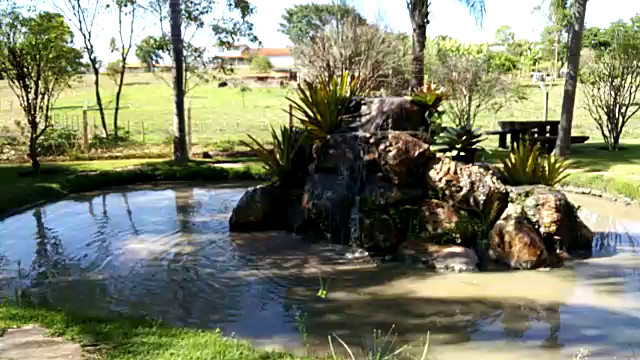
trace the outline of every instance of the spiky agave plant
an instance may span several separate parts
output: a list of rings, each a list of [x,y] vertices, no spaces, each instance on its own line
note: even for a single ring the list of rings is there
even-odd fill
[[[294,112],[293,116],[300,121],[302,126],[314,140],[321,140],[342,128],[345,118],[354,114],[359,110],[361,94],[358,77],[351,76],[347,71],[340,76],[335,76],[329,79],[322,79],[314,81],[304,81],[297,86],[296,96],[286,98],[291,102]]]
[[[500,159],[503,167],[500,171],[501,175],[505,178],[510,185],[525,185],[536,184],[541,175],[542,164],[539,144],[532,145],[524,141],[520,141],[509,153],[506,159]]]
[[[296,170],[294,167],[296,154],[303,141],[303,134],[295,128],[287,126],[281,126],[278,131],[271,126],[271,136],[273,144],[273,148],[269,149],[253,136],[247,133],[251,143],[242,140],[242,144],[255,151],[258,158],[264,165],[267,169],[270,175],[278,182],[288,182],[294,177]]]
[[[545,155],[542,151],[539,144],[532,145],[523,140],[515,147],[510,152],[506,159],[501,159],[503,167],[500,172],[510,185],[526,185],[541,184],[549,186],[554,186],[564,180],[569,174],[565,173],[572,165],[570,161],[558,157]]]
[[[562,158],[554,156],[547,156],[544,162],[544,165],[541,172],[541,183],[548,186],[554,186],[558,184],[567,178],[570,174],[567,173],[567,170],[572,166],[572,162]]]

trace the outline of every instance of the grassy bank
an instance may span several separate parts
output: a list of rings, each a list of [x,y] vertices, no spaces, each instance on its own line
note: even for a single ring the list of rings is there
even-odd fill
[[[40,176],[31,175],[29,167],[24,165],[0,165],[0,219],[15,210],[28,205],[43,201],[53,201],[72,193],[96,190],[104,187],[142,183],[150,183],[162,181],[211,181],[264,179],[264,170],[258,165],[245,165],[233,168],[216,166],[208,161],[193,161],[186,165],[176,165],[172,161],[143,159],[125,160],[82,162],[70,162],[50,164],[44,164]]]
[[[61,336],[81,344],[88,358],[107,358],[111,360],[132,360],[151,359],[155,360],[196,359],[236,360],[291,360],[299,358],[289,354],[256,350],[246,342],[222,336],[218,330],[200,330],[170,327],[152,321],[117,318],[104,319],[98,318],[77,317],[63,312],[5,304],[0,306],[0,330],[32,324],[37,324],[51,330],[52,335]]]
[[[572,173],[563,184],[587,188],[601,191],[618,196],[628,197],[640,201],[640,140],[626,140],[622,151],[616,152],[609,152],[603,143],[590,143],[573,147],[571,158],[574,162]]]

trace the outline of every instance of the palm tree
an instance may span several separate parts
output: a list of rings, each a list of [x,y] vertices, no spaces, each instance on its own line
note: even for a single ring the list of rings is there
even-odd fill
[[[571,143],[571,132],[576,93],[583,34],[587,0],[575,0],[573,4],[569,38],[569,44],[567,64],[567,70],[565,82],[559,134],[553,154],[557,156],[561,156],[565,157],[569,155]]]
[[[189,158],[187,142],[184,103],[184,65],[183,44],[181,26],[181,0],[169,0],[170,14],[170,24],[172,51],[173,68],[172,70],[174,105],[174,115],[173,120],[174,134],[173,145],[174,161],[180,163],[184,163],[188,162]]]
[[[406,0],[406,4],[410,15],[412,26],[412,38],[413,42],[412,49],[412,69],[411,90],[424,86],[424,55],[426,40],[426,29],[429,22],[428,18],[429,12],[429,0]],[[458,0],[468,7],[470,12],[480,23],[485,12],[485,4],[484,0]]]

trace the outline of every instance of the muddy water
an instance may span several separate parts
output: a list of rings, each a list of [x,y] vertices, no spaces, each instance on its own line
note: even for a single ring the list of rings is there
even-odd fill
[[[119,313],[160,319],[176,325],[203,328],[221,327],[225,331],[250,339],[258,346],[278,347],[299,352],[326,351],[326,335],[334,331],[354,347],[363,344],[374,328],[386,330],[395,325],[399,342],[414,342],[431,333],[431,359],[569,359],[582,349],[588,349],[592,359],[625,359],[640,349],[640,247],[640,210],[588,197],[571,196],[581,206],[580,215],[598,234],[594,242],[595,259],[570,264],[568,268],[545,271],[500,272],[468,274],[435,274],[398,265],[353,264],[342,256],[346,249],[280,233],[229,234],[227,216],[245,189],[232,186],[213,188],[134,189],[76,197],[23,213],[0,222],[0,291],[2,295],[59,307],[71,312],[105,315]],[[316,296],[321,281],[328,292],[326,300]],[[308,346],[301,346],[305,337]]]

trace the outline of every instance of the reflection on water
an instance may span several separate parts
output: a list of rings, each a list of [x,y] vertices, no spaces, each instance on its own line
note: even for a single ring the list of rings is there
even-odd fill
[[[640,234],[640,211],[591,198],[571,197],[581,205],[581,217],[599,233],[594,240],[594,259],[573,264],[570,268],[538,271],[461,274],[437,274],[390,264],[377,269],[366,264],[354,265],[345,261],[342,248],[280,233],[229,234],[227,224],[229,213],[245,189],[240,188],[176,188],[172,189],[119,191],[94,196],[81,196],[26,212],[0,222],[0,294],[11,297],[19,289],[28,299],[74,312],[102,315],[116,312],[159,319],[176,325],[203,328],[221,327],[225,332],[247,337],[259,345],[276,345],[295,350],[302,346],[296,318],[305,317],[310,349],[326,351],[326,335],[334,331],[351,344],[359,344],[375,328],[385,330],[394,325],[401,341],[417,341],[430,331],[434,359],[567,359],[582,348],[588,348],[595,359],[629,355],[632,348],[640,349],[640,271],[637,242]],[[330,286],[327,300],[316,296],[320,273]]]

